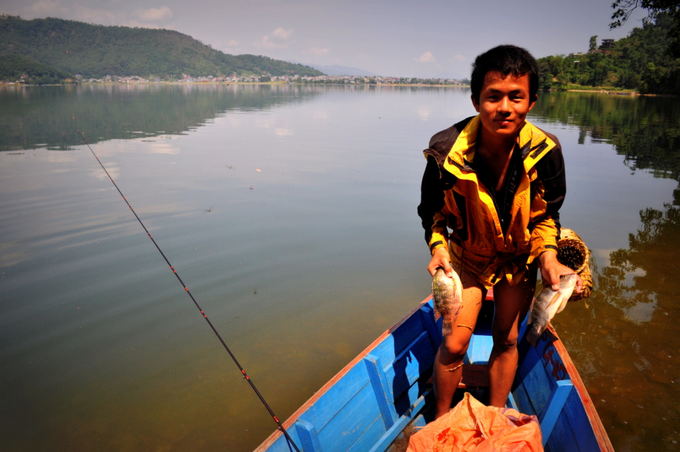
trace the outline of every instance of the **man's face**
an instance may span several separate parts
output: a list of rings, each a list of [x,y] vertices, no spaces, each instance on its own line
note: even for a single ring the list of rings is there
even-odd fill
[[[500,72],[492,71],[485,75],[479,99],[471,99],[476,110],[480,114],[480,118],[483,129],[483,133],[490,137],[514,139],[523,125],[527,114],[533,108],[535,101],[530,101],[529,75],[516,76],[509,74],[505,77]]]

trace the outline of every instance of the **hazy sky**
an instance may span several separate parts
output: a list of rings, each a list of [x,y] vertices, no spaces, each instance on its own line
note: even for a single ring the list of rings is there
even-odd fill
[[[609,31],[612,0],[467,0],[424,0],[420,1],[384,0],[119,0],[0,0],[0,12],[25,18],[56,17],[107,25],[122,25],[173,29],[191,36],[215,48],[231,54],[251,53],[308,64],[350,66],[383,75],[431,77],[435,76],[468,77],[471,63],[476,55],[498,44],[511,43],[525,47],[537,57],[587,50],[589,36],[598,34],[599,38],[622,38],[635,26],[640,26],[644,11],[638,11],[621,30]]]

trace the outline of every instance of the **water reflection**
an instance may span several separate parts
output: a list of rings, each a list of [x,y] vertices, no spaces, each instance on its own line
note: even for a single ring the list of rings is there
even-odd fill
[[[680,289],[679,268],[676,255],[680,245],[680,208],[667,204],[664,210],[646,209],[640,213],[641,227],[636,233],[630,234],[628,247],[611,252],[608,265],[596,270],[596,289],[592,297],[585,303],[573,306],[571,315],[557,319],[558,327],[577,363],[617,450],[671,450],[678,439],[676,427],[680,421],[677,404],[680,397],[677,371],[680,365],[677,351],[680,345],[678,324],[675,320],[680,313],[677,300]]]
[[[680,366],[677,351],[680,346],[679,329],[674,319],[679,313],[677,296],[680,292],[680,282],[677,252],[680,248],[680,193],[676,187],[673,194],[673,201],[662,208],[646,208],[639,211],[640,225],[636,232],[629,234],[627,247],[610,251],[606,263],[594,262],[596,289],[590,300],[572,308],[572,313],[557,319],[558,327],[579,367],[617,450],[673,450],[680,439],[676,427],[680,422],[677,402],[680,398],[678,370]],[[593,140],[611,143],[631,171],[647,170],[656,177],[680,180],[680,104],[674,99],[562,94],[548,97],[537,104],[538,114],[548,120],[579,126],[579,143],[583,144],[588,136]]]
[[[321,90],[291,85],[177,85],[97,85],[54,87],[12,87],[0,89],[0,121],[4,129],[0,137],[0,151],[40,148],[67,150],[84,143],[81,131],[88,143],[117,139],[137,138],[165,134],[183,134],[204,124],[228,110],[251,111],[264,110],[287,103],[304,102],[319,94]],[[174,152],[170,148],[159,152]]]
[[[603,141],[613,144],[618,154],[624,156],[624,163],[632,170],[650,170],[657,177],[680,179],[680,104],[675,98],[665,97],[646,97],[616,96],[596,94],[557,93],[539,98],[533,113],[549,121],[579,126],[579,143],[583,144],[586,137],[590,136],[593,141]]]

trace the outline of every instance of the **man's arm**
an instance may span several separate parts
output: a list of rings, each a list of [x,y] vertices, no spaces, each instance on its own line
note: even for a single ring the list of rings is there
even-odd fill
[[[428,272],[433,275],[438,267],[443,268],[446,273],[450,275],[452,271],[450,264],[450,258],[448,252],[448,235],[446,227],[446,215],[442,212],[444,205],[444,194],[441,185],[439,170],[438,166],[434,158],[430,157],[427,161],[427,165],[423,177],[421,187],[421,201],[418,207],[418,211],[425,233],[425,239],[429,247],[432,254],[432,258],[427,267]]]
[[[537,163],[538,176],[543,186],[543,199],[546,204],[544,215],[534,224],[531,235],[531,252],[529,261],[538,258],[542,278],[546,286],[550,285],[555,291],[559,289],[560,276],[574,273],[574,271],[557,261],[557,243],[560,234],[559,211],[566,194],[566,181],[563,157],[559,143],[555,137],[550,137],[557,143],[556,147]],[[580,278],[577,282],[576,292],[580,292],[583,288]]]

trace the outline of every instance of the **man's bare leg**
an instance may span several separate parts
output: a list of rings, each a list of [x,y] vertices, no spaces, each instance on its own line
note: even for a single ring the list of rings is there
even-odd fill
[[[530,282],[523,282],[511,287],[504,278],[494,287],[495,309],[493,328],[494,345],[489,361],[490,398],[489,404],[493,406],[504,407],[517,370],[518,356],[517,344],[518,334],[518,327],[520,319],[528,310],[535,286]]]
[[[467,349],[482,303],[482,288],[476,285],[472,285],[461,276],[463,287],[463,305],[456,318],[448,316],[443,319],[443,339],[435,358],[434,369],[434,378],[436,401],[436,419],[449,411],[454,394],[462,377],[462,368],[463,358]]]

